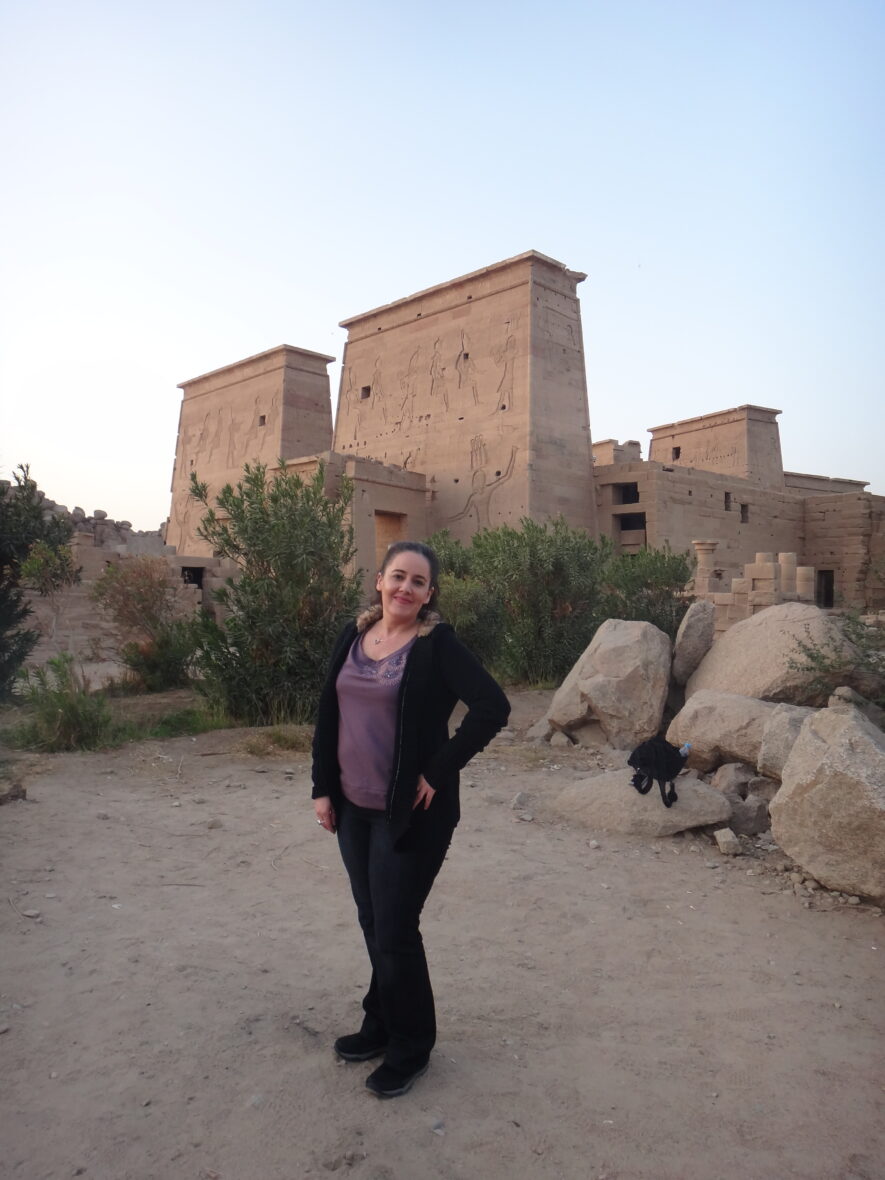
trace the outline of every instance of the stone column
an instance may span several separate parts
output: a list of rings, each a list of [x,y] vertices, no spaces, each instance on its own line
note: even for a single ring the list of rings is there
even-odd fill
[[[815,567],[811,566],[797,566],[796,573],[796,590],[799,602],[815,603]]]
[[[695,551],[696,559],[696,570],[693,583],[693,591],[696,597],[703,598],[708,596],[714,591],[719,589],[719,579],[713,577],[715,551],[719,545],[717,540],[693,540],[692,545]]]
[[[793,552],[778,553],[778,561],[780,568],[780,578],[781,598],[786,601],[795,600],[796,596],[797,553]]]

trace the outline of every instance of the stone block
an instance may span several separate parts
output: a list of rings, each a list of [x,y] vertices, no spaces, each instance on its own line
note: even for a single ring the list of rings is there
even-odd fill
[[[769,579],[773,580],[779,578],[780,567],[774,562],[762,563],[757,562],[745,565],[744,570],[744,576],[749,579]]]
[[[741,855],[742,851],[742,847],[739,839],[735,833],[729,828],[723,828],[718,830],[714,833],[714,837],[720,852],[724,855],[733,856]]]
[[[773,591],[753,590],[748,596],[748,604],[755,608],[772,606],[777,604],[780,595]]]

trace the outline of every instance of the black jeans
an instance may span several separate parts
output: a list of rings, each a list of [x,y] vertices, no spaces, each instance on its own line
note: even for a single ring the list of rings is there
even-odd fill
[[[408,1076],[426,1063],[436,1039],[435,1007],[419,924],[421,910],[445,858],[453,834],[452,823],[435,824],[431,809],[415,816],[403,850],[394,849],[384,812],[357,807],[345,801],[338,817],[339,848],[348,874],[372,968],[371,983],[362,1004],[365,1012],[361,1033],[372,1042],[386,1045],[385,1063]]]

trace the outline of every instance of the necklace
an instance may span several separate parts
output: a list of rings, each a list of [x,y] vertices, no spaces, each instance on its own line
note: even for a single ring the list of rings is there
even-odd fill
[[[372,642],[375,647],[390,640],[392,638],[391,634],[386,636],[382,636],[377,638],[373,638]]]

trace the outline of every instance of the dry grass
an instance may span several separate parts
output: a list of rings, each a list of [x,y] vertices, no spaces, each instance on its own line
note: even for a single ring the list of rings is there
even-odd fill
[[[306,725],[284,724],[254,731],[236,745],[237,750],[256,757],[267,757],[291,752],[304,753],[311,751],[313,727]]]

